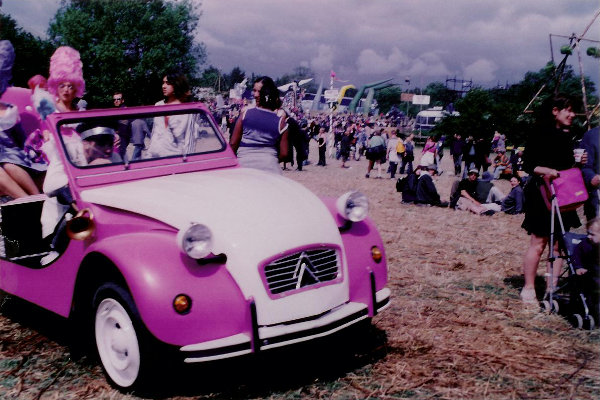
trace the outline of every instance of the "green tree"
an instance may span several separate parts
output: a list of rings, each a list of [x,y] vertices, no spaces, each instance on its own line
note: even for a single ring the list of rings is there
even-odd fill
[[[469,122],[469,127],[464,127],[467,129],[466,133],[477,138],[485,138],[490,137],[493,133],[493,124],[494,120],[492,99],[488,91],[480,88],[477,88],[470,91],[461,99],[456,102],[456,109],[460,114],[460,118]]]
[[[161,97],[160,84],[165,71],[176,70],[186,74],[193,84],[197,82],[197,67],[205,61],[205,50],[203,44],[195,42],[194,37],[200,14],[199,8],[189,0],[173,1],[157,0],[119,1],[96,0],[64,0],[49,27],[49,36],[54,46],[68,45],[78,50],[81,54],[86,82],[86,98],[92,106],[106,105],[115,89],[124,91],[129,104],[152,104]]]
[[[448,134],[459,133],[487,139],[491,137],[496,130],[506,135],[508,143],[517,146],[524,145],[529,134],[535,129],[537,114],[543,101],[554,94],[557,89],[556,85],[559,81],[558,91],[577,99],[581,99],[581,79],[574,72],[571,66],[567,65],[560,76],[560,80],[556,79],[555,73],[556,65],[549,63],[537,72],[527,72],[522,81],[505,89],[496,88],[487,90],[478,88],[467,93],[463,98],[456,101],[456,109],[460,112],[460,116],[453,118],[446,118],[434,128],[433,133],[442,134]],[[598,97],[594,95],[596,89],[594,84],[588,77],[584,77],[586,89],[588,107],[592,108],[598,104]],[[576,120],[573,131],[576,135],[588,128],[584,126],[585,118],[581,114]],[[597,126],[597,117],[591,121],[591,126]]]
[[[386,113],[395,105],[399,108],[400,101],[400,97],[402,92],[401,88],[395,86],[390,87],[375,91],[375,96],[374,96],[377,101],[380,113]]]
[[[432,82],[424,89],[423,94],[431,96],[430,107],[437,106],[441,106],[445,108],[451,103],[455,102],[456,98],[455,92],[447,88],[445,84],[441,82]]]
[[[221,91],[225,90],[225,84],[224,79],[220,70],[211,65],[203,71],[200,76],[198,80],[199,87],[212,88],[216,91]]]
[[[10,41],[15,49],[15,61],[12,72],[13,74],[12,85],[22,87],[27,87],[27,82],[33,75],[40,74],[46,77],[48,76],[49,58],[52,53],[53,49],[50,43],[34,36],[27,32],[17,25],[16,21],[9,16],[2,14],[0,17],[0,39]]]
[[[224,79],[227,85],[226,88],[228,90],[233,88],[236,83],[239,83],[243,81],[246,76],[245,72],[241,70],[239,66],[237,66],[232,69],[231,73],[227,74],[224,75]]]

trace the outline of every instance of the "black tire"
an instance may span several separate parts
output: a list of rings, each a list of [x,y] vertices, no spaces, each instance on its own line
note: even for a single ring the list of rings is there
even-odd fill
[[[592,315],[588,315],[584,321],[584,329],[590,330],[594,330],[596,327],[595,319],[594,319]]]
[[[580,314],[579,314],[576,313],[571,315],[570,320],[573,326],[578,329],[582,329],[583,327],[583,319]]]

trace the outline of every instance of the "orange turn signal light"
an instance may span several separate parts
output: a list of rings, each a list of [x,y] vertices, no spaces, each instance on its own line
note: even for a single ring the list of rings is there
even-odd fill
[[[173,302],[173,306],[176,312],[180,314],[186,314],[190,311],[192,303],[191,298],[188,296],[184,294],[180,294],[175,297]]]
[[[380,263],[383,257],[382,252],[377,246],[374,246],[371,248],[371,252],[372,258],[376,263]]]

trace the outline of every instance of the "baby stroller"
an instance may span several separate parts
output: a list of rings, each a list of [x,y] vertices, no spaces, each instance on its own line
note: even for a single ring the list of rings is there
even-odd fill
[[[586,310],[584,306],[581,302],[577,302],[571,307],[566,310],[570,312],[567,314],[573,325],[579,328],[594,329],[594,326],[598,324],[599,318],[598,289],[597,285],[598,277],[598,264],[583,265],[582,259],[586,257],[585,252],[587,250],[598,251],[587,241],[588,248],[585,243],[581,243],[588,240],[586,234],[579,234],[567,232],[565,235],[565,245],[571,258],[571,262],[576,272],[578,271],[578,267],[583,267],[587,269],[586,273],[582,275],[574,274],[571,278],[573,283],[571,297],[584,296],[586,303],[588,316],[586,319]],[[588,262],[591,257],[587,255]]]
[[[573,210],[579,207],[587,198],[587,191],[582,192],[586,195],[575,200],[557,197],[557,189],[565,180],[570,178],[567,173],[572,170],[561,171],[561,175],[568,175],[563,178],[558,178],[552,182],[545,181],[549,194],[549,199],[545,198],[546,202],[550,209],[551,219],[549,254],[550,272],[546,274],[550,284],[550,290],[547,291],[541,304],[543,309],[547,312],[560,314],[566,316],[575,327],[591,330],[595,329],[596,321],[589,307],[589,297],[584,290],[583,277],[576,273],[573,263],[573,250],[580,241],[585,239],[587,235],[569,233],[565,232],[561,211]],[[553,269],[557,257],[563,259],[565,265],[560,275],[555,280]],[[558,241],[559,255],[555,255],[553,243]],[[571,174],[578,174],[582,178],[578,169]],[[557,232],[556,222],[558,222],[559,231]],[[553,285],[556,280],[556,286]]]

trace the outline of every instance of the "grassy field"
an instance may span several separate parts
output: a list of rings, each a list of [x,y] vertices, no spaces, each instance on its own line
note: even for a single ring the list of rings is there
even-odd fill
[[[314,148],[310,158],[313,163],[300,172],[294,170],[284,171],[285,176],[300,182],[319,195],[335,197],[352,188],[365,192],[371,200],[371,215],[379,228],[386,247],[392,300],[391,306],[375,318],[371,327],[353,330],[347,334],[254,358],[218,363],[186,370],[178,379],[166,377],[160,388],[149,393],[125,395],[114,390],[106,382],[98,365],[87,359],[72,359],[65,344],[68,325],[58,318],[8,297],[0,310],[0,399],[128,399],[149,398],[190,399],[504,399],[594,399],[600,398],[600,331],[574,330],[563,317],[523,309],[518,294],[522,285],[521,260],[528,243],[528,236],[520,227],[522,217],[499,214],[488,217],[453,210],[401,204],[392,179],[365,179],[366,160],[348,162],[351,168],[342,170],[338,161],[332,159],[327,167],[317,167]],[[446,171],[436,182],[443,199],[447,200],[454,177]],[[507,194],[509,182],[501,181],[496,184]],[[449,156],[443,160],[444,170],[451,171]],[[540,265],[540,296],[543,290],[543,269]]]

